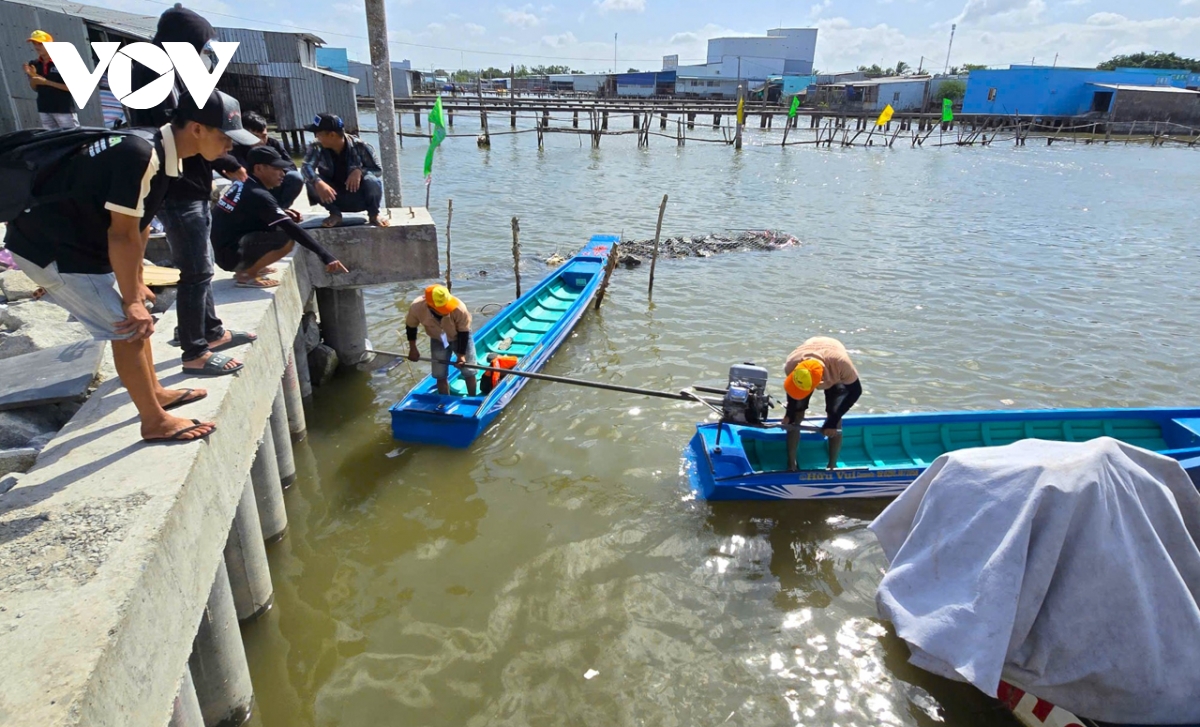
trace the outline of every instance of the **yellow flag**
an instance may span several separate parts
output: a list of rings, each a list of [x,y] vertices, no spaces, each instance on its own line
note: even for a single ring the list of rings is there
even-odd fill
[[[739,99],[737,107],[737,124],[740,125],[744,124],[744,99]]]
[[[894,110],[889,103],[878,117],[876,124],[879,128],[885,126],[891,119],[894,113]]]

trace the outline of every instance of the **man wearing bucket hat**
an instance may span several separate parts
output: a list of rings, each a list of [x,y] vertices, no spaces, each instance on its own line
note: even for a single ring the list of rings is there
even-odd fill
[[[471,332],[471,315],[465,304],[457,298],[443,285],[430,285],[411,305],[405,320],[406,334],[409,345],[408,358],[413,361],[420,359],[417,344],[418,325],[422,325],[431,340],[431,374],[436,379],[438,392],[444,395],[449,394],[448,371],[450,351],[452,347],[457,359],[455,363],[462,372],[469,397],[477,395],[477,381],[475,372],[464,369],[462,365],[476,363],[475,347]]]
[[[798,425],[802,423],[813,391],[818,389],[825,392],[826,418],[821,427],[822,434],[828,438],[829,448],[828,469],[835,469],[842,441],[841,420],[862,395],[862,386],[856,369],[844,345],[838,340],[828,337],[814,337],[805,341],[788,356],[784,367],[785,377],[784,386],[787,397],[787,408],[781,423]],[[797,471],[797,449],[800,437],[799,429],[788,430],[787,439],[788,471]]]
[[[71,94],[45,48],[44,44],[54,40],[50,34],[42,30],[34,30],[27,40],[32,46],[38,57],[25,65],[24,69],[29,79],[30,86],[37,94],[36,104],[41,126],[48,129],[70,129],[80,126]]]

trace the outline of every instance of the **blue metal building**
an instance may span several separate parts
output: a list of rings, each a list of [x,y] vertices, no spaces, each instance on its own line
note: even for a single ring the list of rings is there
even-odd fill
[[[1125,68],[1109,71],[1093,69],[1014,65],[1008,69],[980,70],[970,72],[961,113],[968,114],[1067,117],[1093,113],[1108,114],[1114,97],[1112,90],[1098,84],[1108,85],[1188,88],[1200,85],[1200,76],[1184,70]]]

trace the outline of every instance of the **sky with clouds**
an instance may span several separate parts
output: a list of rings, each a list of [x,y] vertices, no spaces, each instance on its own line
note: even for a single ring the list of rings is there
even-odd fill
[[[762,34],[771,27],[815,27],[819,29],[815,66],[822,71],[848,70],[861,64],[891,66],[898,61],[939,69],[944,66],[952,24],[957,24],[950,64],[979,63],[995,66],[1028,62],[1092,67],[1116,54],[1159,50],[1200,57],[1200,0],[835,0],[720,2],[713,0],[546,0],[534,3],[482,0],[387,0],[392,60],[411,59],[415,68],[475,68],[493,66],[563,64],[579,70],[602,71],[612,69],[616,33],[617,68],[659,69],[664,54],[679,54],[682,63],[703,62],[709,37]],[[348,47],[351,58],[368,59],[363,3],[352,0],[191,0],[184,4],[203,13],[217,26],[253,27],[271,30],[303,29],[321,36],[329,46]],[[169,4],[163,0],[84,0],[120,10],[157,15]]]

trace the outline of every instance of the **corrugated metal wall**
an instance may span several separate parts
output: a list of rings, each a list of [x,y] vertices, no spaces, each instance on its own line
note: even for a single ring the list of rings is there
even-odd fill
[[[93,69],[86,27],[81,19],[64,14],[0,0],[0,95],[0,133],[39,126],[36,108],[36,93],[30,86],[22,66],[36,57],[31,45],[26,42],[32,30],[41,29],[53,35],[56,41],[72,42],[79,49],[89,69]],[[103,116],[97,93],[79,112],[80,123],[90,126],[103,126]]]

